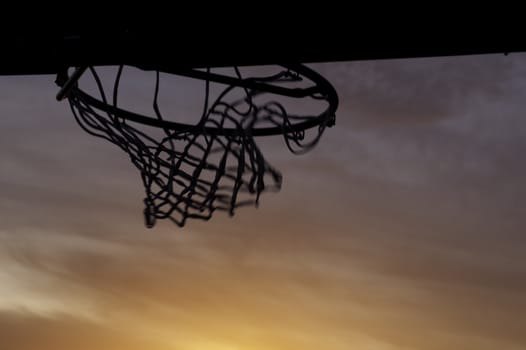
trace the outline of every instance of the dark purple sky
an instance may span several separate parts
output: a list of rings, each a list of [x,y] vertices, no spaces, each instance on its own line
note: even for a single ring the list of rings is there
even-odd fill
[[[316,149],[303,157],[289,154],[280,138],[264,142],[266,158],[284,173],[283,191],[263,196],[259,209],[243,208],[232,219],[222,212],[208,222],[190,222],[183,230],[163,221],[151,231],[143,228],[141,181],[125,154],[112,145],[87,135],[76,125],[67,104],[54,101],[56,90],[52,76],[0,77],[0,267],[0,343],[10,349],[257,349],[498,349],[523,349],[526,345],[526,193],[524,156],[526,152],[526,54],[317,64],[312,66],[334,83],[341,100],[336,127],[329,129]],[[131,75],[128,81],[138,102],[151,96],[151,86],[139,75]],[[182,115],[187,109],[185,97],[168,106]],[[177,86],[179,94],[193,95],[194,86]]]

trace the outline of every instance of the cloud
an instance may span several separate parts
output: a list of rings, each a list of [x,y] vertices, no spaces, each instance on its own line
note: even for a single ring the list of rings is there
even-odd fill
[[[131,238],[119,234],[104,238],[81,235],[77,233],[17,232],[17,239],[8,236],[4,241],[4,260],[27,270],[26,274],[15,272],[10,278],[32,294],[25,294],[34,302],[54,298],[62,303],[62,309],[36,315],[37,310],[28,305],[25,310],[11,310],[3,321],[16,325],[40,327],[36,337],[57,345],[61,337],[54,332],[65,323],[67,332],[59,344],[83,338],[85,333],[100,334],[96,339],[87,339],[86,343],[103,347],[107,344],[128,344],[130,336],[159,349],[168,348],[171,341],[183,348],[205,344],[217,346],[259,344],[278,349],[291,347],[316,348],[329,344],[331,349],[345,349],[350,345],[391,349],[418,348],[442,349],[447,343],[469,348],[489,349],[498,342],[512,348],[523,341],[520,323],[521,298],[525,285],[510,283],[520,278],[524,271],[520,265],[510,270],[509,260],[490,254],[483,261],[476,251],[469,255],[465,248],[453,249],[452,244],[426,242],[425,237],[409,239],[396,227],[387,232],[358,232],[368,228],[353,224],[325,238],[298,223],[304,230],[302,235],[287,235],[286,228],[265,237],[246,237],[247,233],[241,227],[224,238],[216,233],[198,232],[180,236],[160,232],[156,236]],[[23,348],[31,340],[6,338]],[[83,305],[89,305],[91,318],[83,315]],[[483,317],[487,313],[496,317],[491,319]],[[479,336],[489,331],[491,336]]]
[[[330,81],[334,83],[341,98],[342,106],[339,112],[338,122],[345,125],[377,127],[381,126],[412,125],[432,122],[460,114],[472,103],[480,99],[490,101],[500,98],[512,89],[508,82],[517,80],[516,74],[521,72],[524,55],[489,55],[391,60],[364,61],[322,64],[316,66]]]
[[[144,349],[159,345],[154,339],[145,339],[133,332],[128,332],[124,329],[115,329],[95,323],[66,316],[52,318],[40,317],[33,315],[28,315],[0,312],[0,337],[3,345],[11,349],[24,350],[40,349],[44,350],[71,349],[121,349]]]

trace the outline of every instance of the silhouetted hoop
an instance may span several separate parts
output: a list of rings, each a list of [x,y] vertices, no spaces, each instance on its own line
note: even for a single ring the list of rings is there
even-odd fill
[[[143,70],[155,72],[155,85],[153,97],[153,118],[119,107],[119,88],[124,65],[120,65],[112,88],[105,87],[94,67],[80,67],[69,77],[66,69],[57,76],[57,84],[61,87],[56,99],[67,98],[75,118],[81,128],[91,135],[103,138],[121,148],[140,172],[146,193],[143,210],[146,227],[153,227],[158,219],[168,219],[183,227],[188,219],[208,220],[216,210],[226,211],[233,216],[236,208],[247,205],[257,205],[261,194],[267,191],[277,191],[281,188],[282,174],[266,160],[256,141],[256,136],[281,135],[290,151],[297,154],[306,152],[316,145],[326,128],[334,124],[338,98],[333,86],[319,74],[302,65],[279,65],[271,72],[256,76],[253,70],[243,77],[238,67],[233,67],[232,75],[224,75],[206,70],[157,67],[136,67]],[[159,109],[160,72],[205,80],[204,108],[198,122],[193,125],[166,120]],[[78,79],[89,68],[101,99],[93,96],[80,88]],[[211,95],[211,83],[222,86]],[[317,112],[312,112],[310,101],[318,107]],[[106,97],[111,90],[113,98]]]

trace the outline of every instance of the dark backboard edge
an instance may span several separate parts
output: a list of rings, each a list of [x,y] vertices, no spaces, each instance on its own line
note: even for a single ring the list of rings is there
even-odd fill
[[[187,68],[276,64],[283,63],[305,63],[427,57],[499,53],[503,54],[526,51],[526,43],[519,41],[490,40],[478,41],[469,38],[439,37],[428,38],[425,42],[420,38],[385,33],[374,38],[355,38],[351,40],[344,36],[333,37],[329,40],[325,40],[321,37],[304,37],[300,40],[290,35],[282,34],[278,36],[267,35],[253,36],[249,41],[238,38],[232,40],[223,33],[215,35],[208,33],[205,37],[198,34],[176,38],[169,36],[124,32],[114,32],[108,34],[48,33],[37,35],[18,34],[1,40],[2,50],[0,57],[0,75],[56,74],[59,70],[68,67],[88,65],[115,65],[124,64],[137,66],[146,69],[158,69],[163,67],[178,68]]]

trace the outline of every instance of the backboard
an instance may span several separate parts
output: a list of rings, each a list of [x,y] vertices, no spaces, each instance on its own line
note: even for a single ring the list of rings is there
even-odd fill
[[[370,32],[365,35],[357,31],[358,27],[322,28],[318,26],[311,30],[302,28],[296,32],[289,27],[282,31],[276,29],[252,30],[242,36],[235,30],[218,27],[213,30],[189,32],[184,26],[178,25],[169,30],[142,30],[122,28],[106,28],[102,31],[62,30],[39,30],[6,32],[0,36],[2,51],[0,58],[0,75],[39,74],[56,74],[62,67],[112,65],[125,64],[149,69],[168,68],[209,67],[275,64],[280,63],[303,63],[440,56],[494,53],[506,53],[526,50],[526,43],[522,40],[511,40],[500,36],[488,37],[483,34],[464,36],[454,33],[431,36],[416,35],[418,30],[410,32],[393,29],[376,33]]]

